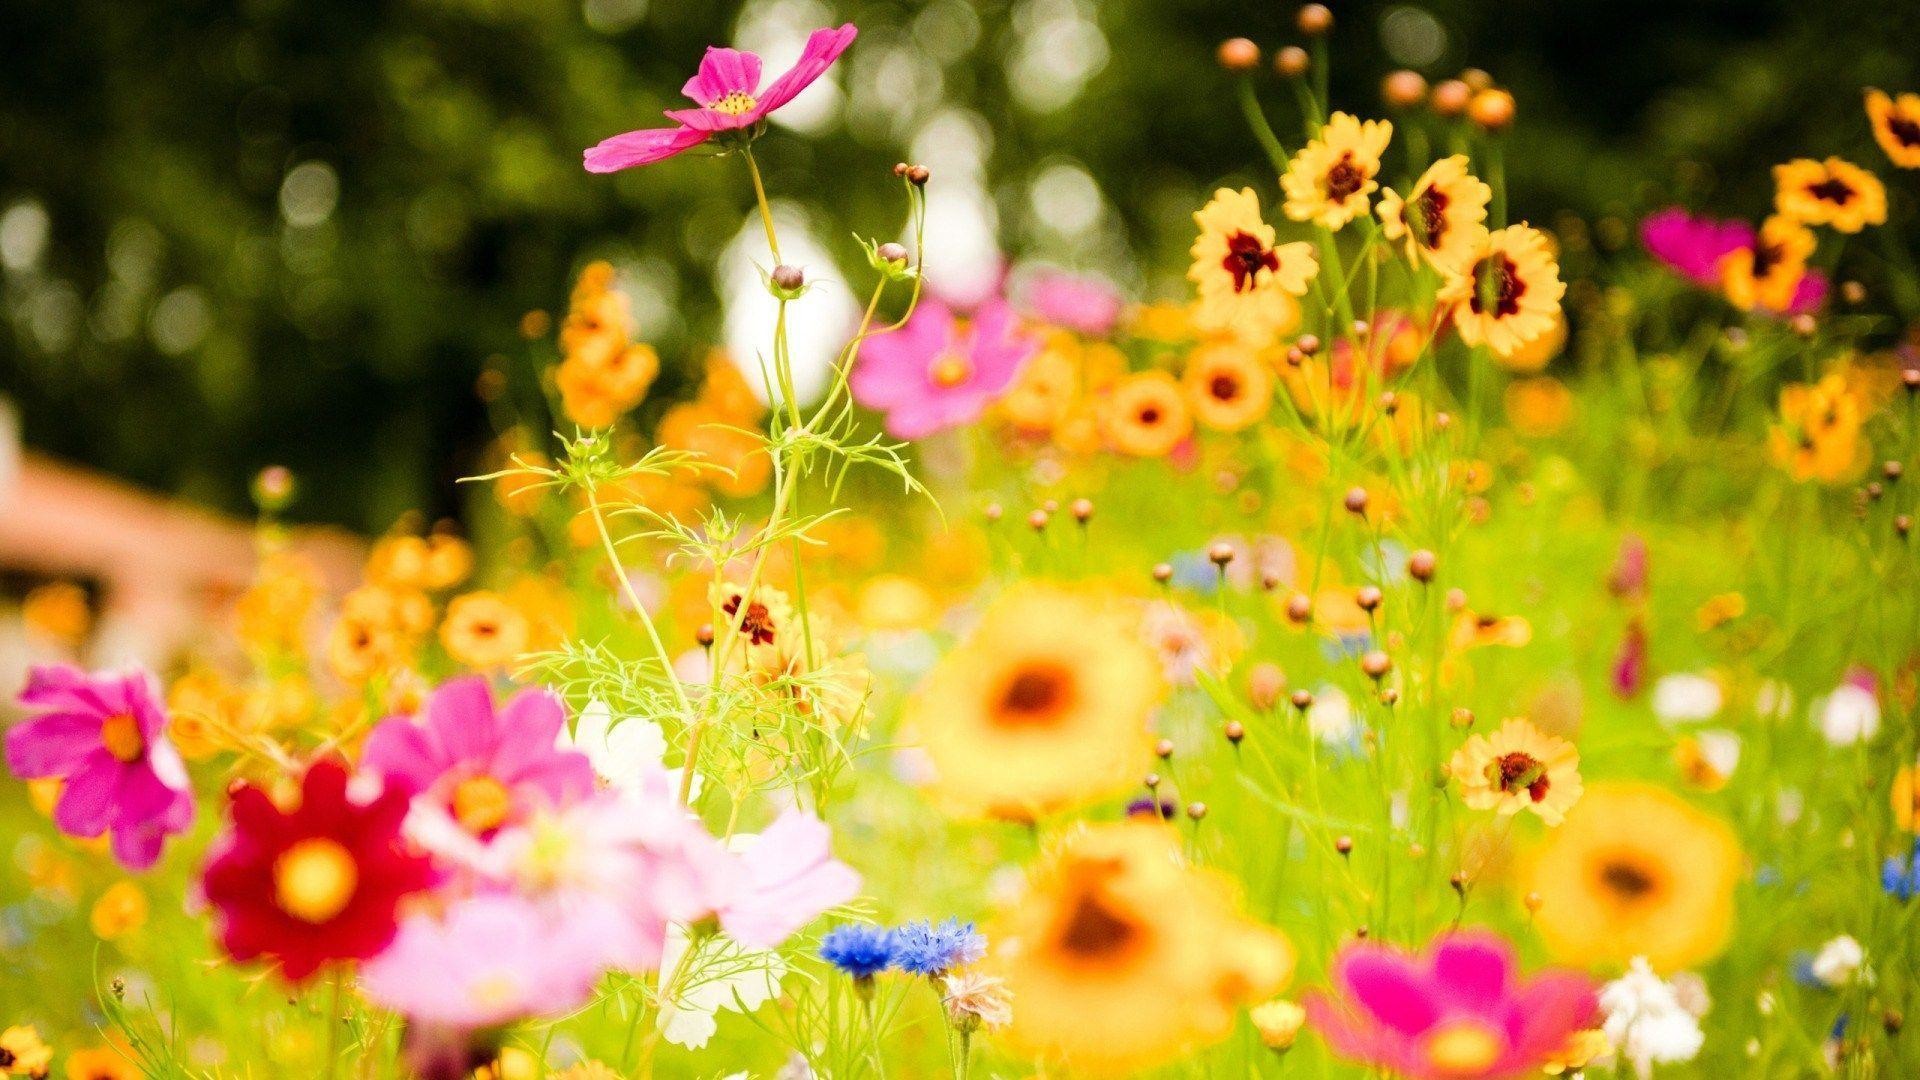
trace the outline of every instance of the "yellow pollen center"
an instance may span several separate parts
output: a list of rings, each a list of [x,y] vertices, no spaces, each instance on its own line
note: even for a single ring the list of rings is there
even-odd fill
[[[1443,1025],[1428,1037],[1425,1054],[1433,1068],[1445,1074],[1465,1077],[1479,1075],[1496,1063],[1502,1055],[1503,1042],[1485,1025],[1473,1020],[1456,1020]]]
[[[712,111],[734,116],[743,115],[751,111],[756,106],[756,100],[751,95],[738,91],[727,93],[707,107]]]
[[[451,805],[453,816],[462,827],[477,835],[493,831],[505,823],[511,811],[511,798],[505,786],[491,776],[476,776],[460,782],[453,791]]]
[[[338,916],[349,904],[358,886],[358,867],[352,856],[339,842],[323,837],[313,837],[296,842],[285,850],[274,862],[273,877],[276,904],[288,914],[310,924],[322,924]]]
[[[122,762],[129,763],[139,760],[144,752],[146,744],[136,719],[130,714],[121,713],[107,717],[101,724],[101,739],[104,746],[113,757]]]
[[[936,360],[930,371],[930,377],[935,384],[943,388],[952,388],[963,384],[969,380],[973,372],[972,364],[964,357],[954,354],[946,354]]]

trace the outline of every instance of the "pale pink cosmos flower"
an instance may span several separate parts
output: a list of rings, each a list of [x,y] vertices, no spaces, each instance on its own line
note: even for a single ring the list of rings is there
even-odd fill
[[[1597,1014],[1596,985],[1576,972],[1548,971],[1526,980],[1518,979],[1512,947],[1488,931],[1464,931],[1441,935],[1419,956],[1382,944],[1363,942],[1345,946],[1335,957],[1331,973],[1338,995],[1312,994],[1304,1001],[1310,1020],[1336,1054],[1414,1080],[1491,1080],[1537,1074],[1574,1033],[1592,1026]]]
[[[584,152],[584,165],[588,172],[606,173],[665,160],[719,135],[751,129],[818,79],[853,41],[858,32],[852,24],[815,30],[809,37],[797,64],[762,90],[762,61],[756,54],[723,47],[709,47],[696,74],[683,87],[683,93],[699,107],[665,112],[677,127],[638,130],[611,137]]]
[[[862,877],[830,854],[830,829],[823,821],[801,810],[787,810],[749,843],[736,856],[742,873],[733,892],[717,909],[721,924],[728,936],[752,948],[773,949],[825,911],[851,900],[859,891]]]
[[[1099,278],[1074,274],[1051,268],[1043,268],[1031,273],[1022,289],[1026,307],[1034,317],[1049,324],[1091,336],[1105,336],[1118,322],[1124,302],[1120,293],[1113,285]]]
[[[453,848],[483,846],[503,827],[527,819],[538,807],[563,805],[594,792],[596,775],[586,754],[555,746],[565,722],[564,707],[556,696],[544,690],[524,690],[497,710],[487,681],[477,676],[446,681],[427,698],[423,723],[405,716],[385,719],[368,737],[362,767],[409,791],[413,799],[408,834],[440,855],[450,855]]]
[[[976,311],[970,323],[957,319],[949,308],[936,300],[924,299],[901,330],[863,342],[850,382],[856,400],[864,406],[886,412],[887,433],[900,439],[916,439],[976,420],[990,403],[1010,389],[1026,361],[1040,348],[1040,340],[1022,330],[1011,307],[999,299],[988,301]]]
[[[196,809],[184,763],[165,733],[166,718],[153,676],[143,671],[120,674],[89,674],[67,664],[34,667],[18,702],[40,714],[9,729],[4,747],[9,768],[23,779],[60,779],[64,785],[53,814],[54,823],[68,835],[91,838],[110,831],[113,854],[129,869],[144,870],[156,863],[167,835],[187,831]]]
[[[419,913],[404,919],[391,946],[360,968],[360,986],[371,1001],[406,1016],[414,1024],[465,1031],[498,1026],[528,1017],[563,1014],[587,1002],[606,963],[604,942],[611,929],[604,911],[577,912],[560,919],[524,898],[499,893],[474,895],[454,902],[442,915]]]

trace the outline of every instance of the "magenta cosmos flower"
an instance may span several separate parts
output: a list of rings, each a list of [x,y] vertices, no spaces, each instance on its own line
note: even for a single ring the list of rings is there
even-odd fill
[[[956,318],[947,307],[935,300],[923,300],[902,330],[868,340],[862,346],[850,382],[855,397],[863,406],[887,412],[886,430],[896,438],[915,439],[977,419],[987,405],[1010,389],[1025,361],[1040,348],[1040,340],[1021,331],[1014,311],[998,298],[980,307],[970,323]]]
[[[590,761],[583,753],[554,745],[566,720],[560,699],[543,690],[524,690],[497,711],[487,681],[476,676],[450,680],[429,695],[422,724],[407,716],[386,719],[369,736],[361,764],[413,795],[408,833],[435,852],[487,843],[502,827],[524,820],[541,806],[561,806],[594,792],[595,780]]]
[[[1691,215],[1676,206],[1648,216],[1641,224],[1642,243],[1655,258],[1693,284],[1713,291],[1720,289],[1720,261],[1733,252],[1753,248],[1755,241],[1754,231],[1746,222]],[[1783,314],[1790,316],[1813,311],[1823,303],[1830,285],[1825,273],[1810,267],[1801,277],[1789,307]]]
[[[700,107],[665,112],[677,127],[638,130],[614,136],[585,151],[584,162],[588,172],[606,173],[665,160],[716,137],[750,130],[818,79],[853,41],[858,30],[850,23],[837,28],[823,28],[812,32],[797,63],[763,90],[760,86],[762,62],[756,54],[723,47],[708,48],[696,75],[683,86],[683,93]]]
[[[145,672],[91,675],[69,665],[35,666],[18,701],[41,714],[10,729],[4,747],[9,768],[25,779],[58,779],[64,783],[52,819],[68,835],[91,838],[110,831],[113,854],[130,869],[143,870],[156,863],[166,837],[189,829],[196,811],[183,761],[164,733],[166,720],[153,677]]]
[[[1312,994],[1304,1002],[1312,1023],[1338,1055],[1415,1080],[1500,1080],[1538,1073],[1572,1035],[1592,1025],[1598,1008],[1593,982],[1574,972],[1545,972],[1529,980],[1518,980],[1511,945],[1489,932],[1469,931],[1442,935],[1420,957],[1370,941],[1349,945],[1336,954],[1331,972],[1339,997]]]

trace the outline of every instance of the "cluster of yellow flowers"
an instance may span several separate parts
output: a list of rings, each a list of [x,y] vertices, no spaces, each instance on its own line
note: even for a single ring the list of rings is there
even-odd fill
[[[573,292],[569,312],[560,329],[560,346],[563,358],[553,374],[566,416],[575,423],[588,428],[606,427],[643,401],[659,371],[659,357],[651,345],[632,340],[635,329],[628,296],[614,286],[615,270],[608,262],[594,262],[581,273]]]

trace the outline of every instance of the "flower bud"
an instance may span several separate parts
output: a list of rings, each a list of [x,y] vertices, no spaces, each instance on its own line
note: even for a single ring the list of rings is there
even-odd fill
[[[1083,525],[1087,523],[1095,513],[1095,507],[1091,500],[1083,497],[1075,500],[1070,507],[1070,511],[1077,522]]]
[[[1163,562],[1155,565],[1152,569],[1152,576],[1155,581],[1161,584],[1169,583],[1173,575],[1173,569],[1171,565]]]
[[[1369,585],[1359,588],[1354,595],[1355,602],[1363,611],[1371,612],[1377,609],[1383,601],[1383,593],[1378,587]]]
[[[780,264],[774,268],[770,276],[773,284],[778,288],[789,293],[797,291],[805,285],[805,273],[800,267],[789,264]]]
[[[1260,63],[1261,56],[1259,48],[1253,41],[1244,37],[1235,37],[1221,43],[1217,51],[1217,60],[1222,68],[1231,72],[1241,72],[1250,71]]]
[[[1248,1016],[1264,1046],[1277,1053],[1283,1053],[1291,1048],[1304,1024],[1307,1015],[1302,1007],[1284,999],[1274,999],[1249,1010]]]
[[[1233,547],[1225,542],[1216,542],[1209,547],[1208,554],[1209,560],[1217,567],[1223,569],[1234,560],[1235,554]]]
[[[907,172],[907,179],[916,186],[923,187],[927,184],[930,178],[930,170],[924,166],[914,165]]]
[[[901,244],[894,242],[890,242],[880,245],[876,250],[877,257],[889,264],[904,265],[909,257],[907,249]]]
[[[1442,81],[1434,87],[1430,99],[1431,108],[1439,115],[1445,117],[1456,117],[1465,111],[1473,94],[1472,89],[1463,81],[1456,79]]]
[[[1368,494],[1364,488],[1355,486],[1344,495],[1343,504],[1346,510],[1357,515],[1364,514],[1368,504]]]
[[[263,512],[272,513],[282,510],[291,502],[296,490],[295,480],[292,472],[283,466],[264,467],[256,476],[251,489],[255,503]]]
[[[1309,57],[1305,50],[1297,46],[1287,46],[1276,52],[1274,60],[1274,69],[1282,76],[1290,78],[1299,78],[1307,72],[1309,65]]]
[[[1311,37],[1318,37],[1330,31],[1333,25],[1333,14],[1325,4],[1311,3],[1300,8],[1296,18],[1296,25],[1300,32]]]
[[[1263,662],[1256,665],[1249,671],[1247,685],[1248,698],[1255,708],[1264,711],[1271,709],[1277,702],[1285,686],[1285,677],[1281,668],[1271,662]]]
[[[1312,602],[1310,597],[1303,593],[1298,593],[1289,598],[1287,606],[1287,616],[1289,620],[1297,624],[1303,624],[1309,621],[1312,615]]]
[[[1468,107],[1469,118],[1477,125],[1490,132],[1502,131],[1512,125],[1516,111],[1515,102],[1511,94],[1504,90],[1492,88],[1478,91],[1470,101]]]
[[[1426,99],[1429,83],[1418,73],[1404,68],[1390,74],[1382,82],[1382,97],[1389,106],[1401,109],[1415,108]]]

